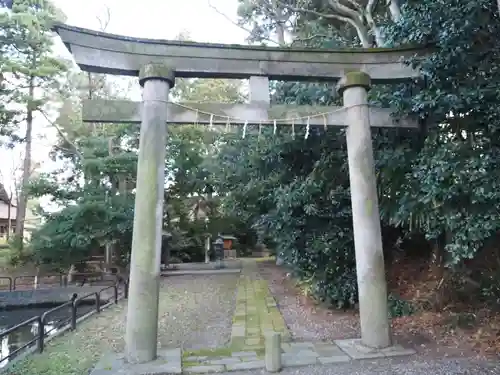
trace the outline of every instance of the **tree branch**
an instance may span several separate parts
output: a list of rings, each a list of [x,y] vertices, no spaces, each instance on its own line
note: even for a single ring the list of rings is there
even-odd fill
[[[384,41],[383,40],[382,35],[374,20],[373,16],[373,12],[378,3],[378,0],[368,0],[365,10],[365,17],[367,21],[367,23],[371,30],[375,38],[375,39],[377,46],[382,46]]]
[[[303,42],[312,40],[318,38],[329,38],[330,36],[326,34],[314,34],[307,37],[297,37],[293,40],[295,41],[299,41]]]
[[[363,47],[368,48],[372,46],[368,33],[368,30],[363,22],[363,17],[359,13],[340,4],[334,0],[329,0],[330,7],[339,14],[328,14],[309,9],[296,7],[285,4],[280,0],[276,1],[294,12],[310,14],[319,17],[338,20],[352,25],[356,30],[359,38]]]
[[[389,9],[393,22],[397,22],[401,20],[402,16],[400,7],[399,2],[398,0],[386,0],[386,3]]]
[[[102,19],[98,16],[96,16],[97,19],[100,25],[100,30],[104,32],[107,28],[108,27],[110,22],[111,14],[109,6],[105,5],[105,15],[104,19]]]
[[[348,17],[354,20],[356,19],[358,20],[362,20],[362,13],[361,15],[362,10],[361,7],[359,11],[354,10],[342,4],[337,0],[328,0],[328,3],[332,9],[340,14],[340,15]]]
[[[223,17],[232,24],[237,27],[251,35],[253,34],[251,30],[248,29],[231,19],[229,16],[222,12],[216,7],[211,3],[211,0],[208,0],[208,4],[210,8],[214,10],[215,12]],[[280,45],[280,43],[279,42],[267,37],[262,37],[263,40],[266,40],[275,44]]]
[[[76,155],[83,159],[83,156],[79,151],[76,145],[72,142],[69,139],[58,125],[50,119],[43,109],[39,108],[38,109],[38,110],[52,126],[56,129],[59,134],[64,140],[66,142],[70,145],[72,146]]]

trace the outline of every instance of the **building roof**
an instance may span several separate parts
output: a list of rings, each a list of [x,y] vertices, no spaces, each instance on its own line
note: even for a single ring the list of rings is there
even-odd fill
[[[6,203],[9,203],[10,201],[7,191],[5,189],[4,185],[0,183],[0,201],[2,201]]]

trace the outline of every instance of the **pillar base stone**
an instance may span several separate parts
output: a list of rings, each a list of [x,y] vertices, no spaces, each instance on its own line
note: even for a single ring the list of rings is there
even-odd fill
[[[357,360],[401,356],[407,355],[411,355],[416,353],[414,349],[405,348],[398,344],[395,344],[385,348],[380,349],[367,347],[367,346],[363,344],[361,339],[347,339],[343,340],[335,340],[335,343],[339,348],[353,359]]]
[[[181,348],[168,350],[159,351],[157,358],[150,362],[138,364],[130,364],[126,362],[124,353],[110,353],[101,358],[101,359],[90,373],[90,375],[149,375],[182,374]]]

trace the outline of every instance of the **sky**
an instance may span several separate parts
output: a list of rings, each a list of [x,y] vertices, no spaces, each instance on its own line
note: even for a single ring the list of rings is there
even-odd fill
[[[219,14],[209,6],[209,0],[143,0],[139,1],[129,0],[53,0],[54,4],[62,10],[68,18],[66,22],[70,25],[97,30],[101,29],[101,22],[107,22],[107,7],[110,15],[106,32],[128,36],[162,39],[173,39],[181,33],[188,33],[192,41],[207,42],[244,44],[247,33]],[[47,171],[53,168],[48,154],[55,139],[55,130],[39,115],[35,120],[35,136],[33,150],[33,158],[42,165],[42,171]],[[0,149],[0,182],[8,185],[12,183],[12,168],[22,164],[20,149],[12,150]],[[233,20],[237,20],[237,0],[211,0],[218,10]],[[71,57],[60,40],[56,39],[54,52],[66,58]]]

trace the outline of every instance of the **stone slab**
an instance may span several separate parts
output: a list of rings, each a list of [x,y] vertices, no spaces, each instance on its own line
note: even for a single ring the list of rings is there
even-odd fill
[[[342,356],[326,357],[319,357],[318,359],[319,363],[324,365],[328,364],[341,363],[349,362],[350,361],[350,357],[346,355]]]
[[[169,264],[166,269],[162,270],[168,272],[168,271],[183,270],[215,270],[219,269],[217,262],[203,263],[205,262],[192,262],[190,263],[183,263]],[[242,262],[238,260],[228,260],[224,262],[225,269],[241,269]]]
[[[196,275],[207,275],[230,274],[237,274],[241,272],[241,270],[239,269],[209,269],[207,270],[179,270],[162,272],[161,275],[163,277],[175,276]]]
[[[316,351],[312,350],[304,350],[306,349],[302,350],[291,352],[295,355],[299,357],[319,357],[319,355]]]
[[[335,344],[337,344],[340,348],[344,352],[354,359],[368,359],[386,357],[380,350],[367,347],[362,344],[361,339],[348,339],[346,340],[335,340]]]
[[[390,357],[400,356],[411,355],[415,354],[417,352],[413,349],[409,348],[405,348],[398,344],[396,344],[392,346],[381,350],[381,351],[385,356]]]
[[[257,356],[257,353],[254,351],[244,351],[240,352],[233,352],[232,355],[234,357],[252,357]]]
[[[335,342],[340,348],[344,352],[354,359],[368,359],[386,357],[390,357],[406,355],[410,355],[415,353],[415,351],[411,349],[406,349],[399,345],[395,345],[388,348],[382,349],[376,349],[367,347],[363,345],[361,339],[349,339],[347,340],[336,340]]]
[[[265,363],[264,360],[257,360],[253,361],[248,361],[232,364],[226,365],[226,369],[229,371],[244,370],[249,370],[263,368],[265,367]]]
[[[183,368],[183,373],[188,373],[186,374],[193,373],[203,374],[212,373],[217,373],[224,372],[225,370],[225,366],[223,365],[201,365],[199,366],[191,366],[184,369]]]
[[[174,349],[159,351],[157,359],[148,363],[136,364],[132,364],[126,363],[124,354],[114,353],[107,354],[101,359],[90,373],[89,375],[167,375],[182,374],[181,356],[181,349]]]
[[[314,344],[309,342],[293,342],[289,344],[291,349],[294,350],[313,349],[314,349]]]
[[[320,357],[348,357],[337,345],[333,344],[326,344],[320,343],[322,344],[315,344],[314,347],[314,351],[319,354],[317,355]]]
[[[206,364],[213,365],[230,365],[234,364],[241,363],[241,359],[237,357],[228,357],[226,358],[225,358],[209,360],[206,361]]]
[[[317,364],[317,357],[309,356],[301,356],[303,357],[298,356],[294,353],[286,353],[282,355],[282,364],[284,367],[297,366],[304,366]]]
[[[190,362],[200,362],[208,359],[208,357],[206,356],[191,356],[184,358],[185,361]]]
[[[233,325],[231,335],[233,337],[245,337],[245,334],[246,330],[244,326],[242,327],[240,327]]]

